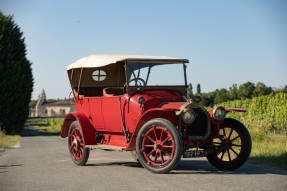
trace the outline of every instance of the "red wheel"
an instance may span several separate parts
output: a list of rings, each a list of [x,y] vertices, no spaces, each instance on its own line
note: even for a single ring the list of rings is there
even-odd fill
[[[137,138],[137,148],[138,158],[140,162],[145,168],[154,173],[166,173],[173,169],[179,161],[181,157],[182,151],[182,141],[179,137],[178,133],[174,126],[167,120],[163,119],[154,119],[149,121],[145,124],[143,126],[139,132]]]
[[[68,143],[70,155],[74,163],[80,166],[81,166],[85,165],[88,159],[89,155],[89,148],[85,148],[85,144],[84,139],[82,134],[82,130],[80,125],[78,121],[74,121],[70,126],[69,131]]]
[[[226,118],[220,129],[219,138],[213,139],[213,148],[220,150],[215,154],[211,154],[207,156],[208,161],[214,166],[220,169],[225,170],[234,170],[242,166],[246,162],[249,157],[251,150],[252,144],[250,135],[248,131],[244,125],[238,121],[234,119]]]

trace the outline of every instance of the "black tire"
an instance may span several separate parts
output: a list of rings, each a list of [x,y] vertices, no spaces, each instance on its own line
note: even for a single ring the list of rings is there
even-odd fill
[[[176,129],[171,122],[165,119],[160,118],[156,118],[149,121],[144,124],[140,130],[137,137],[136,143],[136,147],[139,161],[143,167],[150,171],[154,173],[167,173],[173,169],[177,165],[181,158],[183,146],[182,148],[182,140],[179,135]]]
[[[89,148],[85,148],[85,143],[82,131],[82,129],[78,121],[73,121],[75,122],[72,122],[69,128],[68,145],[70,155],[72,160],[75,164],[79,166],[83,166],[87,163],[89,156],[90,150]]]
[[[251,138],[249,133],[246,127],[240,122],[234,119],[230,118],[226,118],[224,122],[220,128],[220,132],[221,138],[213,139],[213,147],[220,148],[226,148],[217,153],[207,155],[207,158],[210,163],[217,168],[223,170],[235,170],[241,167],[248,159],[251,152],[252,144]]]
[[[140,162],[139,163],[138,155],[136,150],[132,150],[131,153],[131,154],[133,158],[138,164],[140,166],[142,166]]]

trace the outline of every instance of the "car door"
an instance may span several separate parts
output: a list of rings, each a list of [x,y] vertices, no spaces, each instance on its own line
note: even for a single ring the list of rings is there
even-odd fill
[[[103,116],[102,107],[102,99],[99,97],[92,97],[94,98],[89,98],[90,114],[90,120],[92,120],[93,125],[96,129],[97,130],[104,130],[105,128],[104,120]]]
[[[120,108],[120,100],[119,102],[120,96],[113,96],[111,97],[102,97],[102,111],[105,127],[105,131],[114,132],[123,132],[122,124],[122,120]]]

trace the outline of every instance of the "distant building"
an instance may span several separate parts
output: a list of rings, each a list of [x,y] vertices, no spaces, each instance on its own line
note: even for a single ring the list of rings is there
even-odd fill
[[[45,92],[43,89],[42,92],[39,97],[38,101],[34,109],[30,109],[30,117],[63,117],[68,113],[74,111],[75,111],[74,101],[72,100],[65,100],[51,101],[47,101]]]

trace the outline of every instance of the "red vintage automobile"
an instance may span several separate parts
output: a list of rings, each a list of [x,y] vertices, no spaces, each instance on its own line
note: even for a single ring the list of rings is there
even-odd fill
[[[242,166],[247,160],[251,151],[251,139],[247,128],[240,122],[231,118],[226,118],[226,113],[233,111],[245,113],[246,109],[215,107],[208,112],[200,103],[200,97],[196,97],[192,100],[187,99],[187,76],[186,71],[188,60],[161,56],[121,55],[91,55],[75,62],[67,67],[68,75],[75,101],[76,111],[66,114],[61,131],[61,137],[68,138],[68,149],[73,162],[78,165],[85,165],[89,157],[90,149],[96,149],[126,151],[131,151],[133,156],[138,160],[143,167],[154,173],[167,173],[176,167],[181,158],[200,157],[206,157],[213,166],[225,170],[234,170]]]

